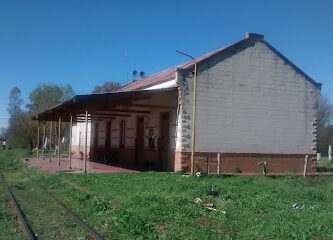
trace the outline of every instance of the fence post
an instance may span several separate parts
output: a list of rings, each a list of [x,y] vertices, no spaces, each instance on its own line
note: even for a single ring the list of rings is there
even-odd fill
[[[306,177],[307,168],[308,162],[308,155],[305,156],[304,168],[303,173],[303,177]]]
[[[220,175],[220,155],[222,154],[218,153],[217,154],[217,175]]]
[[[209,167],[210,157],[210,153],[208,153],[207,162],[207,175],[209,175]]]

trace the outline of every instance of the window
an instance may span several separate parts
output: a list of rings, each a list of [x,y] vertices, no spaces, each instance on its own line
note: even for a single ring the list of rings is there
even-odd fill
[[[121,121],[120,122],[120,137],[119,144],[119,148],[122,148],[122,150],[125,146],[125,121],[123,120]]]

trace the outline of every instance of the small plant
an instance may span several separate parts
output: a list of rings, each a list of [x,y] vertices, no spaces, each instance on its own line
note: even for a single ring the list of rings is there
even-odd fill
[[[217,190],[212,187],[210,189],[206,190],[206,194],[209,196],[214,196],[215,197],[219,196],[219,194],[218,190]]]
[[[288,168],[287,174],[290,175],[295,175],[296,174],[296,170],[292,168],[290,168],[289,170]]]
[[[241,173],[242,172],[240,168],[236,166],[235,166],[233,170],[234,173]]]

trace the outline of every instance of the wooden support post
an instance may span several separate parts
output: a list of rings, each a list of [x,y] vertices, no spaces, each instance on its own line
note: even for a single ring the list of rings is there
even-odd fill
[[[49,136],[50,140],[49,151],[49,159],[51,163],[51,157],[52,159],[51,153],[52,155],[51,151],[52,153],[52,123],[53,123],[51,120],[50,127],[50,131]]]
[[[304,168],[303,173],[303,177],[306,177],[307,168],[308,162],[308,155],[305,156]]]
[[[56,156],[56,152],[57,140],[57,124],[55,120],[54,129],[54,152],[55,150],[54,156]]]
[[[60,165],[60,153],[61,147],[60,149],[61,140],[61,136],[60,138],[61,134],[61,117],[59,117],[58,133],[58,165]]]
[[[265,161],[261,161],[263,162],[260,162],[256,165],[261,166],[262,166],[262,170],[263,176],[266,176],[267,174],[267,162]]]
[[[263,168],[263,175],[266,176],[267,174],[267,163],[268,162],[264,161]]]
[[[222,154],[218,153],[217,154],[217,175],[220,175],[220,155]]]
[[[210,157],[210,153],[208,153],[207,164],[207,175],[209,175],[209,169]]]
[[[72,139],[72,122],[73,118],[71,113],[70,115],[70,126],[69,141],[69,152],[68,150],[69,158],[69,169],[72,169],[71,162],[71,155]]]
[[[46,137],[45,138],[46,125],[44,122],[43,129],[43,139],[42,150],[43,160],[45,160],[45,150],[44,146]]]
[[[88,112],[86,109],[85,116],[85,141],[84,156],[84,172],[87,173],[87,167],[86,169],[87,163],[87,142],[88,136],[87,138],[88,130]]]
[[[37,133],[37,146],[36,150],[37,158],[39,158],[39,149],[40,135],[40,123],[38,120]]]

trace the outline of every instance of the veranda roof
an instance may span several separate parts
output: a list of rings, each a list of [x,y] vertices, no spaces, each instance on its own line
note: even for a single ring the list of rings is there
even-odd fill
[[[44,121],[57,121],[61,117],[62,121],[66,122],[70,121],[70,115],[72,115],[75,122],[78,115],[83,114],[87,111],[91,114],[97,111],[113,111],[115,106],[139,106],[132,103],[135,100],[144,99],[148,99],[154,96],[164,95],[168,93],[177,91],[177,87],[171,87],[173,88],[168,88],[152,90],[140,90],[123,92],[119,92],[101,93],[81,95],[76,95],[72,98],[60,104],[55,106],[32,117],[33,120]],[[149,107],[169,107],[167,106],[160,106],[157,104],[146,106]],[[143,113],[145,111],[140,111]]]

